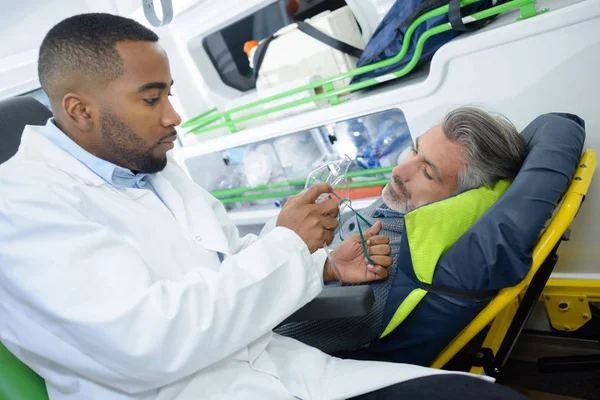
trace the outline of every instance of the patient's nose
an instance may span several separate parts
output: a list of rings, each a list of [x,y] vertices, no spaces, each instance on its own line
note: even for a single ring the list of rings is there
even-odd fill
[[[392,174],[400,179],[404,182],[409,182],[417,168],[418,164],[413,157],[406,160],[399,164],[392,170]]]

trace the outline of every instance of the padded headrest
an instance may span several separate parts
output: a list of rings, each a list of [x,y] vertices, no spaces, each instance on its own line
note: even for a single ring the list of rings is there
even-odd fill
[[[540,116],[524,129],[522,135],[527,142],[528,154],[520,171],[511,185],[504,194],[439,260],[433,282],[435,284],[471,290],[494,290],[516,285],[528,272],[532,263],[532,251],[549,218],[565,192],[575,172],[582,153],[585,139],[584,121],[575,115],[551,113]]]
[[[21,97],[11,98],[0,102],[0,164],[6,161],[16,153],[20,144],[22,133],[26,125],[45,125],[48,119],[52,117],[51,111],[46,107],[35,99],[31,97]]]

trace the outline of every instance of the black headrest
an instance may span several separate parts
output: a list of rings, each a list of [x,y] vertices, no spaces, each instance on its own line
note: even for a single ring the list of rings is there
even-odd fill
[[[52,113],[49,109],[32,97],[23,96],[0,101],[0,164],[12,157],[17,151],[20,144],[21,136],[25,125],[45,125],[48,119],[52,117]]]
[[[552,213],[566,190],[575,172],[582,153],[585,137],[584,121],[579,117],[569,114],[559,114],[554,113],[543,115],[535,119],[522,133],[528,147],[528,153],[520,172],[505,193],[439,260],[433,283],[470,290],[492,290],[513,286],[523,279],[532,265],[532,250]]]

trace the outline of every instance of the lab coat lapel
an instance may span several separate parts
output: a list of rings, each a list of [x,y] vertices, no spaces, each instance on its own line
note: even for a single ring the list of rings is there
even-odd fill
[[[170,182],[159,173],[149,176],[150,184],[151,184],[162,201],[167,207],[182,227],[186,229],[188,228],[188,221],[184,203],[182,198],[173,187]]]
[[[201,189],[189,184],[182,184],[166,178],[170,176],[169,169],[178,167],[170,164],[176,161],[171,160],[163,173],[157,173],[151,177],[151,183],[162,200],[172,212],[184,229],[187,229],[193,240],[198,242],[206,249],[222,253],[226,255],[230,255],[228,240],[224,232],[220,221],[212,208],[203,200],[203,196],[196,192]]]

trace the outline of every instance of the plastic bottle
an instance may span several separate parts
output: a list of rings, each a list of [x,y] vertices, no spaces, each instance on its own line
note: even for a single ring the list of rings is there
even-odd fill
[[[258,47],[259,43],[258,41],[253,40],[245,42],[244,47],[244,52],[245,52],[247,56],[249,61],[249,65],[252,70],[254,70],[254,65],[253,61],[255,52]]]

